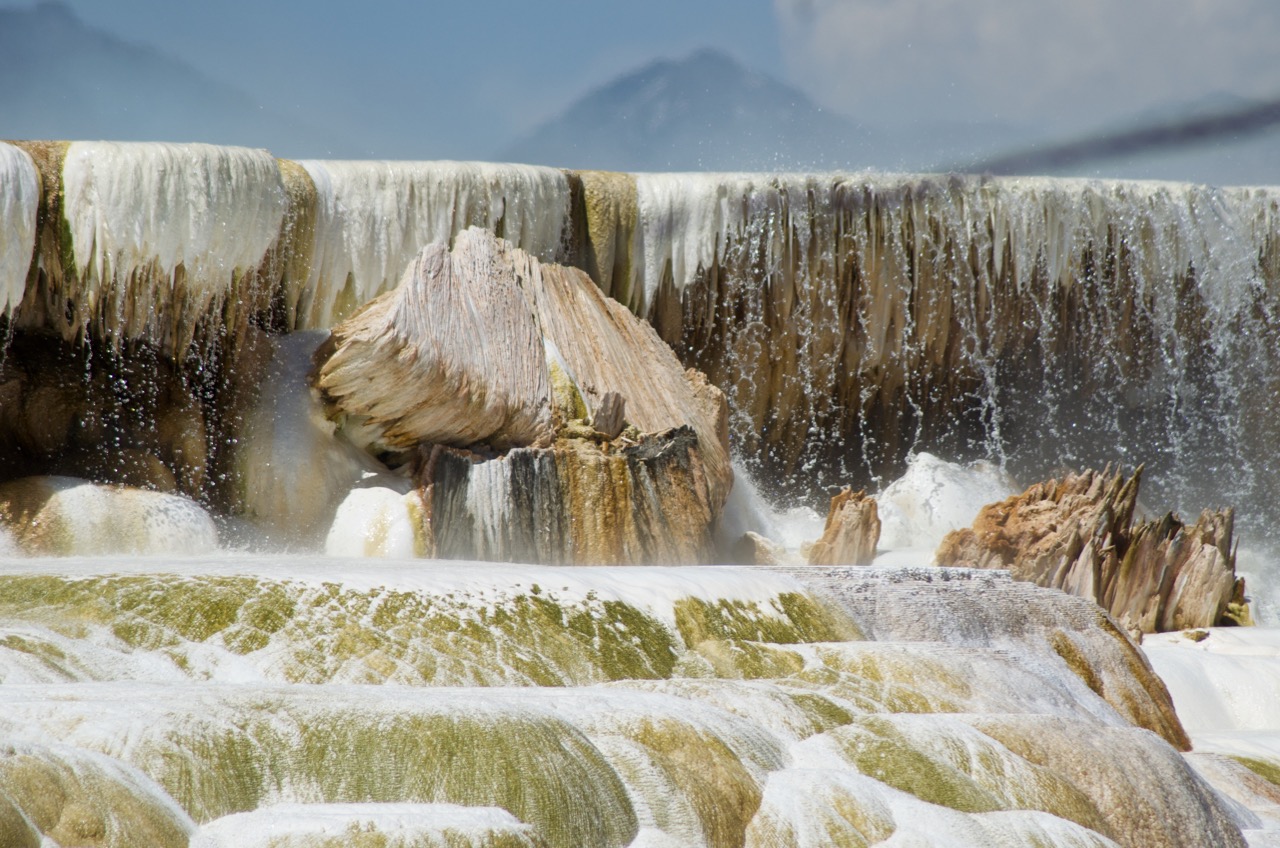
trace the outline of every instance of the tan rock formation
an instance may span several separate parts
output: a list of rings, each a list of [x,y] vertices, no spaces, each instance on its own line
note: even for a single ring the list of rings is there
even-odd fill
[[[874,558],[881,528],[875,499],[867,495],[865,490],[854,492],[850,487],[846,487],[832,498],[823,536],[809,549],[808,557],[810,565],[868,565]]]
[[[611,439],[615,439],[622,433],[626,426],[625,417],[625,398],[620,394],[612,391],[605,393],[592,418],[592,428]]]
[[[422,442],[462,446],[487,443],[498,449],[548,441],[552,431],[550,383],[542,342],[529,304],[512,267],[474,236],[460,239],[453,254],[443,244],[430,245],[414,260],[397,289],[380,297],[333,330],[332,349],[318,370],[317,385],[331,407],[367,436],[355,438],[377,450],[407,450]]]
[[[405,452],[419,448],[417,466],[436,556],[553,562],[701,562],[712,558],[710,532],[733,482],[727,443],[727,408],[722,394],[695,371],[686,371],[654,331],[619,304],[605,297],[582,271],[542,262],[481,229],[460,233],[451,253],[441,246],[426,247],[397,287],[336,328],[329,344],[317,353],[314,377],[331,417],[343,421],[347,434],[376,451]]]
[[[1233,510],[1205,511],[1193,527],[1187,527],[1173,514],[1133,527],[1132,522],[1142,468],[1131,477],[1089,471],[1034,485],[1022,494],[983,508],[970,529],[956,531],[945,537],[936,554],[938,565],[1009,569],[1015,578],[1094,599],[1131,633],[1147,633],[1239,622],[1248,615],[1241,607],[1244,580],[1235,578],[1235,555],[1232,546]]]
[[[681,564],[710,562],[714,557],[712,532],[718,509],[712,506],[698,439],[690,427],[642,437],[636,444],[618,445],[591,438],[560,438],[552,446],[514,449],[499,457],[487,459],[467,451],[435,447],[424,457],[418,476],[427,510],[427,553],[440,558],[538,562],[553,564]]]

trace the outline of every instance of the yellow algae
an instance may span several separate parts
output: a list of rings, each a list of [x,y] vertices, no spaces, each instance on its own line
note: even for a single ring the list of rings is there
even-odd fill
[[[760,805],[761,790],[744,765],[724,742],[703,730],[684,722],[668,719],[644,719],[629,735],[643,746],[651,758],[678,792],[680,798],[691,806],[700,824],[707,848],[736,848],[743,844],[746,828]]]
[[[563,422],[588,419],[589,414],[581,393],[572,376],[568,374],[558,356],[548,355],[547,362],[553,408]]]
[[[196,822],[205,822],[233,813],[254,809],[261,803],[272,776],[267,773],[263,753],[258,748],[259,741],[250,722],[222,726],[211,720],[187,725],[178,730],[167,730],[161,738],[144,742],[133,757],[183,808]]]
[[[849,722],[854,715],[831,699],[816,692],[797,691],[785,681],[753,681],[745,684],[736,679],[716,679],[704,676],[679,678],[663,681],[628,681],[618,685],[647,692],[658,692],[705,703],[709,706],[732,714],[764,728],[778,738],[801,740]]]
[[[580,264],[605,294],[625,305],[640,315],[646,305],[642,300],[643,288],[633,286],[633,253],[639,215],[635,177],[625,173],[593,171],[580,171],[570,175],[581,181],[583,198],[585,231],[582,235]]]
[[[706,639],[694,646],[693,650],[706,660],[716,677],[728,679],[757,679],[786,677],[803,670],[804,660],[799,654],[769,644],[742,640],[724,640]]]
[[[1236,755],[1229,755],[1231,758],[1274,785],[1280,786],[1280,764],[1266,759]]]
[[[989,812],[1003,810],[1040,810],[1102,833],[1109,833],[1106,820],[1086,795],[1070,781],[1046,767],[1030,762],[990,737],[965,725],[929,719],[901,723],[887,717],[862,717],[828,734],[840,744],[842,752],[863,774],[932,803],[964,812]]]
[[[836,699],[861,713],[936,713],[959,712],[965,708],[963,702],[950,699],[938,692],[923,692],[911,685],[894,680],[884,680],[875,676],[878,671],[874,666],[868,669],[868,676],[819,664],[811,664],[785,681],[789,686],[810,688],[832,699]]]
[[[1056,654],[1061,657],[1071,671],[1084,682],[1089,689],[1101,697],[1105,697],[1105,688],[1102,680],[1087,657],[1077,644],[1061,630],[1057,630],[1050,636],[1050,644]]]
[[[931,751],[926,751],[899,732],[893,724],[876,719],[855,719],[854,723],[842,727],[827,734],[839,743],[845,756],[861,773],[928,802],[965,812],[979,812],[1003,809],[1000,799],[975,781],[972,776]]]
[[[297,748],[273,747],[273,754],[286,760],[288,776],[294,785],[310,784],[326,802],[418,801],[501,807],[535,827],[550,846],[625,846],[634,836],[638,825],[622,784],[597,751],[570,726],[554,720],[512,715],[481,717],[454,715],[398,715],[375,722],[353,720],[353,715],[318,716],[302,724]]]
[[[132,848],[143,845],[159,848],[185,848],[192,825],[175,807],[152,791],[136,773],[127,772],[116,764],[97,760],[80,753],[26,745],[0,747],[0,835],[14,834],[15,840],[4,845],[22,846],[32,830],[58,845],[86,848]],[[32,845],[44,845],[38,838]]]
[[[676,625],[686,645],[693,646],[707,639],[726,639],[788,644],[834,641],[860,638],[855,626],[845,617],[807,594],[783,592],[764,608],[759,603],[736,600],[720,600],[713,603],[697,598],[684,598],[675,603]]]
[[[202,710],[131,743],[130,759],[147,772],[195,819],[203,822],[282,801],[330,804],[395,803],[448,803],[471,807],[500,807],[534,828],[548,846],[627,846],[638,825],[624,786],[598,750],[575,728],[552,715],[501,708],[477,701],[476,708],[434,705],[426,699],[419,710],[402,701],[387,709],[357,701],[346,707],[323,707],[319,703],[271,694],[212,713]]]
[[[12,848],[43,848],[41,835],[19,807],[9,799],[4,790],[0,787],[0,844]]]
[[[493,599],[377,589],[359,592],[330,583],[317,587],[244,577],[119,576],[78,579],[55,576],[17,575],[0,577],[0,613],[16,620],[41,624],[66,635],[83,636],[86,628],[101,627],[132,649],[161,651],[189,674],[188,643],[207,643],[249,658],[265,651],[262,670],[271,677],[292,682],[396,682],[416,684],[565,685],[625,679],[670,677],[678,656],[676,637],[659,621],[629,604],[593,597],[561,599],[550,592],[516,594]]]

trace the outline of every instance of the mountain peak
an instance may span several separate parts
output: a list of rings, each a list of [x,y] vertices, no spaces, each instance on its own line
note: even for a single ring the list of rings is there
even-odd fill
[[[725,52],[704,46],[681,58],[656,60],[588,92],[564,112],[506,150],[503,156],[514,160],[573,167],[636,171],[653,170],[766,170],[843,166],[829,157],[832,149],[850,150],[850,143],[865,135],[853,123],[824,111],[799,90],[749,69]]]

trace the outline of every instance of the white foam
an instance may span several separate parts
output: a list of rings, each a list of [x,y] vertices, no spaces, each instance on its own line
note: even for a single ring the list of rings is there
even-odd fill
[[[452,243],[457,234],[472,225],[498,232],[508,241],[543,260],[554,261],[561,253],[569,214],[569,183],[563,172],[545,167],[468,162],[307,161],[301,162],[317,188],[317,212],[311,269],[298,306],[298,327],[324,328],[332,326],[360,305],[395,287],[414,257],[429,243]]]
[[[0,314],[7,314],[20,303],[24,295],[28,272],[34,256],[37,218],[41,189],[40,176],[30,156],[24,151],[12,145],[0,143]]]
[[[57,552],[70,556],[117,553],[156,554],[200,554],[218,549],[218,530],[211,517],[200,505],[184,496],[122,486],[99,484],[77,478],[53,476],[17,481],[18,485],[36,486],[48,496],[32,520],[32,525],[46,525],[47,543]]]
[[[1168,687],[1183,725],[1197,742],[1203,733],[1227,731],[1266,731],[1280,735],[1280,628],[1215,628],[1208,630],[1209,636],[1198,643],[1181,632],[1145,636],[1142,647],[1156,671]]]
[[[472,843],[503,836],[510,840],[529,836],[533,831],[504,809],[494,807],[466,807],[450,804],[369,803],[365,804],[277,804],[220,818],[206,824],[193,836],[189,848],[266,848],[306,845],[308,838],[326,837],[335,845],[342,836],[357,833],[369,841],[376,835],[391,845],[405,846]]]
[[[369,486],[353,489],[339,506],[325,541],[325,553],[332,556],[356,557],[413,558],[416,550],[417,527],[421,513],[420,496],[415,492],[408,491],[410,481],[402,479],[403,486]]]
[[[1018,491],[1016,485],[1008,475],[992,463],[982,462],[966,465],[946,461],[924,451],[910,457],[906,473],[888,486],[876,497],[881,523],[880,549],[935,549],[945,535],[951,531],[969,527],[982,506],[1003,500]]]
[[[820,538],[824,530],[825,519],[811,508],[803,506],[778,508],[763,496],[750,472],[743,464],[735,461],[733,465],[734,482],[722,512],[717,532],[718,543],[722,549],[728,549],[747,532],[754,532],[778,545],[789,563],[802,564],[806,561],[802,551],[803,546]]]
[[[277,239],[287,204],[276,160],[267,151],[197,144],[73,142],[67,151],[63,168],[64,214],[70,233],[80,291],[65,293],[78,304],[81,320],[101,320],[106,333],[184,344],[196,319],[222,305],[238,278],[260,266],[270,245]],[[175,323],[181,324],[183,334],[168,339]],[[181,286],[174,275],[180,266],[185,271]]]

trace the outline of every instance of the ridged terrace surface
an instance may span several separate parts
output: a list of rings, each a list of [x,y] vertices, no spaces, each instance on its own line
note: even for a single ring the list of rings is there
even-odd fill
[[[327,846],[305,821],[354,821],[389,838],[412,824],[430,838],[454,825],[454,840],[404,845],[793,846],[894,844],[919,838],[989,845],[1175,846],[1203,838],[1216,845],[1244,845],[1239,831],[1261,827],[1251,814],[1222,804],[1177,752],[1186,742],[1162,687],[1127,638],[1079,600],[985,572],[863,569],[591,569],[251,559],[9,562],[0,575],[0,731],[9,742],[0,763],[17,833],[53,835],[82,815],[104,845],[128,845],[145,828],[168,827],[173,844],[220,845],[258,820],[293,821],[289,845]],[[64,811],[41,812],[38,786],[60,773]],[[458,806],[474,810],[468,831],[459,825]],[[111,794],[92,788],[110,778]]]

